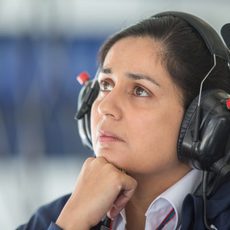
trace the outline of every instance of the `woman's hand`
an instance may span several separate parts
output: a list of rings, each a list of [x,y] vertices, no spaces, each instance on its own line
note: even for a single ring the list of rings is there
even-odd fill
[[[107,212],[109,217],[113,219],[125,206],[132,196],[136,188],[137,183],[134,179],[123,172],[110,163],[103,157],[99,157],[95,158],[88,158],[83,165],[74,190],[70,198],[66,204],[56,222],[56,224],[65,229],[88,229],[100,222]]]

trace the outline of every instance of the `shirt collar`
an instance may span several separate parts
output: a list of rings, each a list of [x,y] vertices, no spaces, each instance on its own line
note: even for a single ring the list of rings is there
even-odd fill
[[[147,210],[145,215],[148,216],[154,207],[154,205],[157,201],[162,199],[168,201],[168,202],[174,209],[176,213],[177,218],[177,222],[180,222],[181,212],[182,206],[184,199],[189,193],[193,193],[201,182],[201,179],[202,171],[195,169],[193,169],[189,172],[177,182],[161,194],[152,202]]]
[[[173,185],[157,197],[150,205],[145,214],[147,218],[148,217],[148,215],[149,217],[156,207],[156,203],[157,204],[163,200],[162,205],[165,205],[165,203],[168,203],[168,205],[174,208],[176,215],[176,220],[177,218],[176,225],[178,226],[180,222],[181,213],[182,205],[183,201],[187,194],[192,193],[195,191],[199,184],[200,184],[201,180],[202,171],[196,169],[192,169],[191,171],[186,174],[186,175]],[[123,209],[118,217],[115,221],[117,226],[119,226],[118,229],[123,229],[119,227],[127,225],[126,224],[126,219],[125,210]]]

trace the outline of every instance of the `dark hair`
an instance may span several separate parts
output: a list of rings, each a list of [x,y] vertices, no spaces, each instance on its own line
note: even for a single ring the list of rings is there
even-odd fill
[[[100,64],[102,65],[109,50],[118,40],[128,37],[149,37],[154,39],[154,41],[160,42],[163,48],[163,53],[161,54],[162,62],[172,78],[173,81],[182,92],[183,98],[182,98],[184,107],[186,110],[190,103],[199,93],[199,89],[201,81],[213,65],[213,57],[210,53],[204,41],[198,32],[186,22],[182,19],[169,15],[171,16],[152,17],[148,18],[117,33],[107,40],[101,48],[99,55]],[[230,73],[226,62],[227,61],[217,57],[217,65],[205,82],[203,89],[209,89],[220,88],[230,93]]]

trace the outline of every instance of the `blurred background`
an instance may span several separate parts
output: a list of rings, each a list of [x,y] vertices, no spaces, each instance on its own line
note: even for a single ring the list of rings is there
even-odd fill
[[[83,147],[79,138],[77,124],[74,118],[77,106],[77,97],[81,87],[75,80],[77,74],[86,70],[93,77],[97,67],[97,53],[100,46],[107,37],[121,28],[129,25],[156,13],[169,10],[187,11],[201,17],[207,21],[219,32],[222,25],[230,21],[230,0],[215,1],[207,0],[163,0],[70,0],[66,1],[56,0],[0,0],[0,229],[14,229],[20,224],[26,222],[33,212],[41,205],[51,201],[61,195],[71,192],[83,161],[92,154],[89,150]]]

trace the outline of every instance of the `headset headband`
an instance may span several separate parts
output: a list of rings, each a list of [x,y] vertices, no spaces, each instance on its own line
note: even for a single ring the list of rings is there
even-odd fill
[[[193,15],[186,13],[174,11],[169,11],[161,13],[160,13],[153,16],[154,17],[168,16],[170,15],[178,17],[184,20],[189,24],[200,34],[204,41],[207,47],[211,54],[212,55],[216,54],[215,55],[225,60],[229,63],[230,63],[230,56],[228,50],[222,41],[220,37],[216,31],[207,23],[203,20]]]

